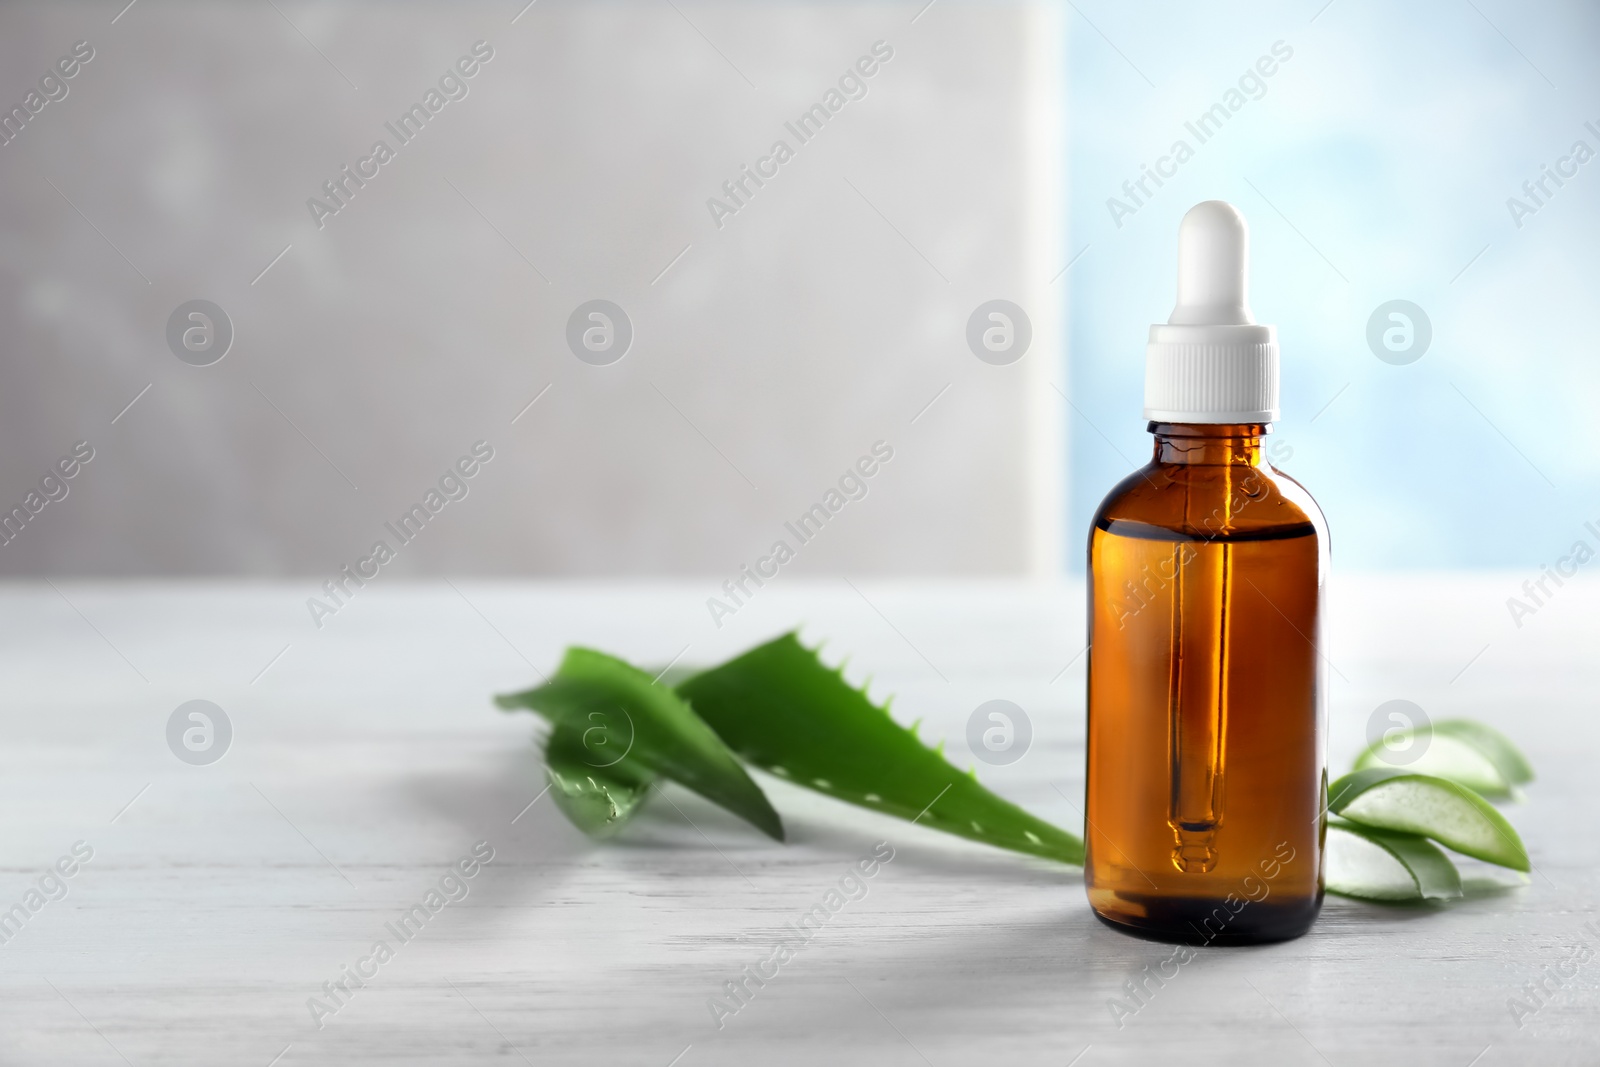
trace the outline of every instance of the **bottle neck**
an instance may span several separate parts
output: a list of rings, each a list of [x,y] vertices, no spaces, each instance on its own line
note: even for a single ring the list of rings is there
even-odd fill
[[[1148,428],[1154,436],[1154,461],[1161,464],[1263,467],[1266,463],[1262,440],[1271,429],[1270,423],[1224,424],[1187,424],[1151,422]]]

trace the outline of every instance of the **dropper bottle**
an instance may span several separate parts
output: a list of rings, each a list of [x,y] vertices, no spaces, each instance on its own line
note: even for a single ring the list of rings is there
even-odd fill
[[[1100,919],[1134,933],[1197,944],[1249,943],[1294,938],[1309,928],[1321,907],[1325,782],[1321,618],[1329,556],[1326,521],[1307,491],[1264,459],[1263,439],[1279,416],[1279,355],[1275,328],[1254,323],[1247,300],[1248,230],[1242,214],[1224,201],[1206,201],[1189,210],[1179,228],[1177,303],[1167,323],[1152,325],[1146,357],[1145,414],[1155,441],[1152,461],[1114,487],[1094,516],[1089,543],[1088,759],[1085,880],[1091,905]]]

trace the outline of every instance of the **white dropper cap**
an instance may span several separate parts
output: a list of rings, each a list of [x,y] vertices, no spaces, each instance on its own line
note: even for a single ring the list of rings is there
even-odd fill
[[[1279,419],[1279,357],[1274,326],[1255,324],[1248,306],[1248,228],[1244,217],[1230,204],[1215,199],[1197,204],[1184,215],[1179,231],[1177,303],[1167,323],[1151,325],[1147,356],[1144,415],[1149,421],[1175,423],[1265,423]]]

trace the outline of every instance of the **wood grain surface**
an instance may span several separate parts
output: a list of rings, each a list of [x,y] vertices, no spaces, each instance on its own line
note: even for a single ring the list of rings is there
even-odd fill
[[[690,794],[668,786],[618,840],[595,845],[571,828],[544,796],[531,716],[494,711],[489,695],[536,681],[569,642],[593,644],[643,663],[711,662],[794,624],[881,696],[967,767],[966,720],[983,700],[1008,698],[1027,710],[1034,738],[1020,761],[978,770],[985,783],[1044,817],[1078,830],[1083,768],[1082,586],[774,583],[719,630],[709,622],[700,585],[372,584],[320,630],[311,623],[301,585],[21,583],[0,587],[4,697],[0,731],[0,910],[25,905],[0,953],[0,1062],[11,1064],[679,1064],[1305,1064],[1469,1066],[1600,1063],[1600,961],[1565,965],[1598,930],[1594,706],[1600,597],[1576,580],[1517,628],[1504,607],[1524,574],[1344,578],[1334,585],[1326,646],[1332,771],[1348,767],[1378,703],[1403,696],[1437,717],[1472,715],[1502,727],[1527,749],[1540,776],[1509,814],[1537,865],[1526,886],[1479,892],[1452,907],[1396,909],[1330,898],[1314,931],[1291,944],[1204,951],[1120,1018],[1108,1006],[1171,950],[1113,932],[1091,918],[1078,871],[984,848],[858,810],[763,776],[791,838],[780,846]],[[859,893],[719,1028],[708,1005],[880,841],[894,850]],[[234,731],[227,755],[209,766],[186,765],[167,748],[167,722],[178,705],[199,698],[223,707]],[[481,842],[494,854],[406,941],[390,929]],[[330,1014],[311,1004],[357,963],[371,975]],[[68,879],[46,877],[79,841],[94,852]],[[1543,978],[1547,991],[1519,1021],[1508,1002]],[[363,964],[381,939],[391,958]]]

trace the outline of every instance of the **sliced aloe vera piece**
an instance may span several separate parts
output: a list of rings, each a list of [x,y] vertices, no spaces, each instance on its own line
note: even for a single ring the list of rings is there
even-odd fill
[[[1453,719],[1433,724],[1434,734],[1443,734],[1471,745],[1492,761],[1505,779],[1512,785],[1522,785],[1533,781],[1535,776],[1531,765],[1525,756],[1509,738],[1494,728],[1475,720]]]
[[[1428,837],[1460,853],[1520,871],[1532,868],[1521,840],[1509,823],[1475,791],[1452,781],[1393,768],[1368,768],[1342,777],[1329,788],[1329,811],[1363,825],[1412,833]]]
[[[959,771],[891,718],[886,707],[878,707],[790,633],[680,683],[677,690],[731,748],[748,761],[797,784],[862,807],[911,820],[973,840],[1074,865],[1084,862],[1081,839],[1033,816],[982,787],[973,775]]]
[[[554,727],[546,744],[546,773],[553,800],[576,826],[589,835],[602,838],[612,835],[628,821],[645,799],[656,776],[635,760],[605,751],[606,746],[597,734],[587,734],[588,739],[597,742],[593,747],[585,743],[586,731],[563,723]]]
[[[1448,857],[1425,837],[1335,820],[1328,824],[1325,883],[1327,891],[1346,896],[1379,901],[1447,900],[1463,896],[1460,874]]]
[[[569,648],[554,676],[546,684],[524,692],[497,696],[496,703],[504,709],[533,709],[554,725],[576,731],[587,750],[617,753],[619,761],[632,761],[639,768],[672,779],[743,818],[777,840],[783,840],[782,821],[765,796],[721,740],[671,689],[655,684],[651,676],[621,660],[593,649]]]
[[[1370,746],[1357,757],[1354,770],[1395,767],[1406,771],[1449,779],[1487,796],[1500,798],[1514,795],[1516,787],[1533,780],[1533,772],[1526,758],[1507,737],[1491,727],[1475,721],[1458,719],[1442,721],[1410,730],[1395,731],[1393,735]],[[1420,755],[1409,755],[1418,746],[1424,746]]]

